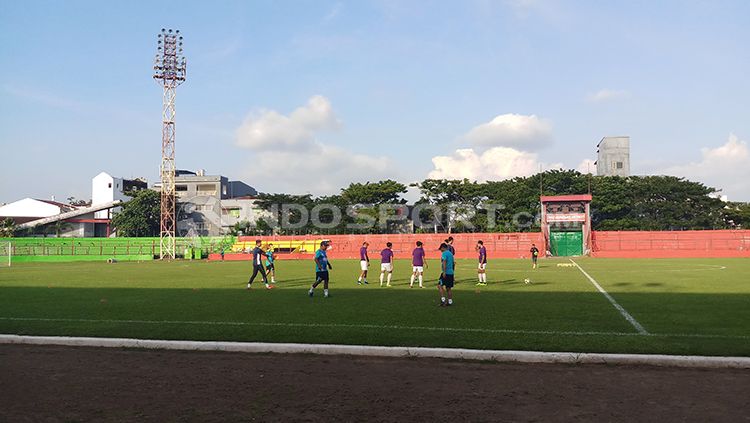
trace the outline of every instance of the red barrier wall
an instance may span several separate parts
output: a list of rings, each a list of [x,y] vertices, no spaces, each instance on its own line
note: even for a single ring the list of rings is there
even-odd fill
[[[717,230],[713,231],[628,231],[616,232],[594,231],[592,237],[592,257],[637,258],[686,258],[709,257],[750,257],[750,230]],[[281,240],[330,239],[332,243],[331,258],[359,258],[359,249],[363,241],[368,241],[370,258],[378,259],[380,250],[384,248],[386,242],[392,242],[396,258],[408,258],[418,239],[424,243],[428,257],[434,258],[439,257],[438,246],[449,235],[443,234],[388,234],[384,235],[340,235],[286,236],[263,237],[264,243]],[[466,233],[453,235],[457,258],[476,258],[474,247],[477,240],[482,240],[487,248],[489,258],[528,258],[531,244],[543,245],[540,233]],[[309,258],[309,255],[286,255],[280,254],[278,258]],[[246,254],[230,258],[228,253],[226,259],[247,259]],[[240,237],[240,241],[252,241],[256,237]]]
[[[305,236],[284,236],[262,237],[264,243],[284,240],[329,239],[332,243],[332,248],[329,254],[333,258],[359,258],[359,250],[365,240],[371,243],[368,250],[371,259],[379,259],[379,253],[385,246],[386,242],[392,242],[396,258],[411,258],[411,253],[415,246],[416,241],[423,241],[427,257],[434,258],[439,258],[438,246],[450,235],[444,234],[386,234],[382,235],[327,235]],[[483,241],[488,253],[488,258],[517,258],[528,257],[531,244],[542,245],[541,233],[479,233],[454,234],[454,246],[457,258],[471,258],[478,257],[475,248],[477,239]],[[239,237],[238,241],[252,241],[256,237]],[[280,254],[280,259],[285,256]]]
[[[643,258],[671,258],[750,257],[750,230],[709,230],[705,231],[651,231],[593,232],[592,243],[592,256],[597,257]]]

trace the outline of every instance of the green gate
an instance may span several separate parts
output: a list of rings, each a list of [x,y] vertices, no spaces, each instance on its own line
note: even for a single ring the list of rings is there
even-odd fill
[[[551,252],[553,256],[575,256],[582,255],[583,249],[583,239],[582,232],[551,232],[550,236]]]

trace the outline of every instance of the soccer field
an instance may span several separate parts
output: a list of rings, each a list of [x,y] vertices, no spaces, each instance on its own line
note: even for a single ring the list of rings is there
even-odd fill
[[[356,285],[359,261],[332,259],[331,298],[323,298],[321,287],[311,299],[306,293],[314,276],[313,261],[279,261],[277,265],[277,289],[266,291],[257,279],[252,290],[244,290],[251,266],[246,262],[177,261],[165,262],[20,264],[0,269],[0,333],[11,334],[149,338],[154,339],[215,340],[449,347],[515,350],[684,354],[750,356],[750,259],[601,259],[575,258],[580,267],[558,267],[557,263],[571,263],[565,259],[543,260],[535,271],[526,260],[491,260],[488,266],[489,287],[476,287],[475,260],[458,260],[454,308],[438,308],[437,278],[440,263],[430,260],[424,289],[409,288],[410,262],[396,260],[392,289],[378,287],[379,263],[373,262],[368,286]]]

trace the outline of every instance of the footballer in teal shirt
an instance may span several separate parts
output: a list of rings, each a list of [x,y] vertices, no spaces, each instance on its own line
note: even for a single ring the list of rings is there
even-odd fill
[[[441,257],[441,268],[442,272],[438,283],[438,287],[441,297],[440,306],[453,306],[452,290],[454,283],[454,274],[455,264],[453,254],[449,251],[448,244],[444,243],[440,245]]]

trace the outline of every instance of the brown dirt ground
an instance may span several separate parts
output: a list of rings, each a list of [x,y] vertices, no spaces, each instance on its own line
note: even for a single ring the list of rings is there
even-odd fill
[[[0,345],[0,421],[300,421],[639,421],[750,422],[750,370],[716,370],[594,365],[543,365],[460,362],[432,359],[399,359],[293,355],[259,355],[236,353],[134,350],[32,346]]]

